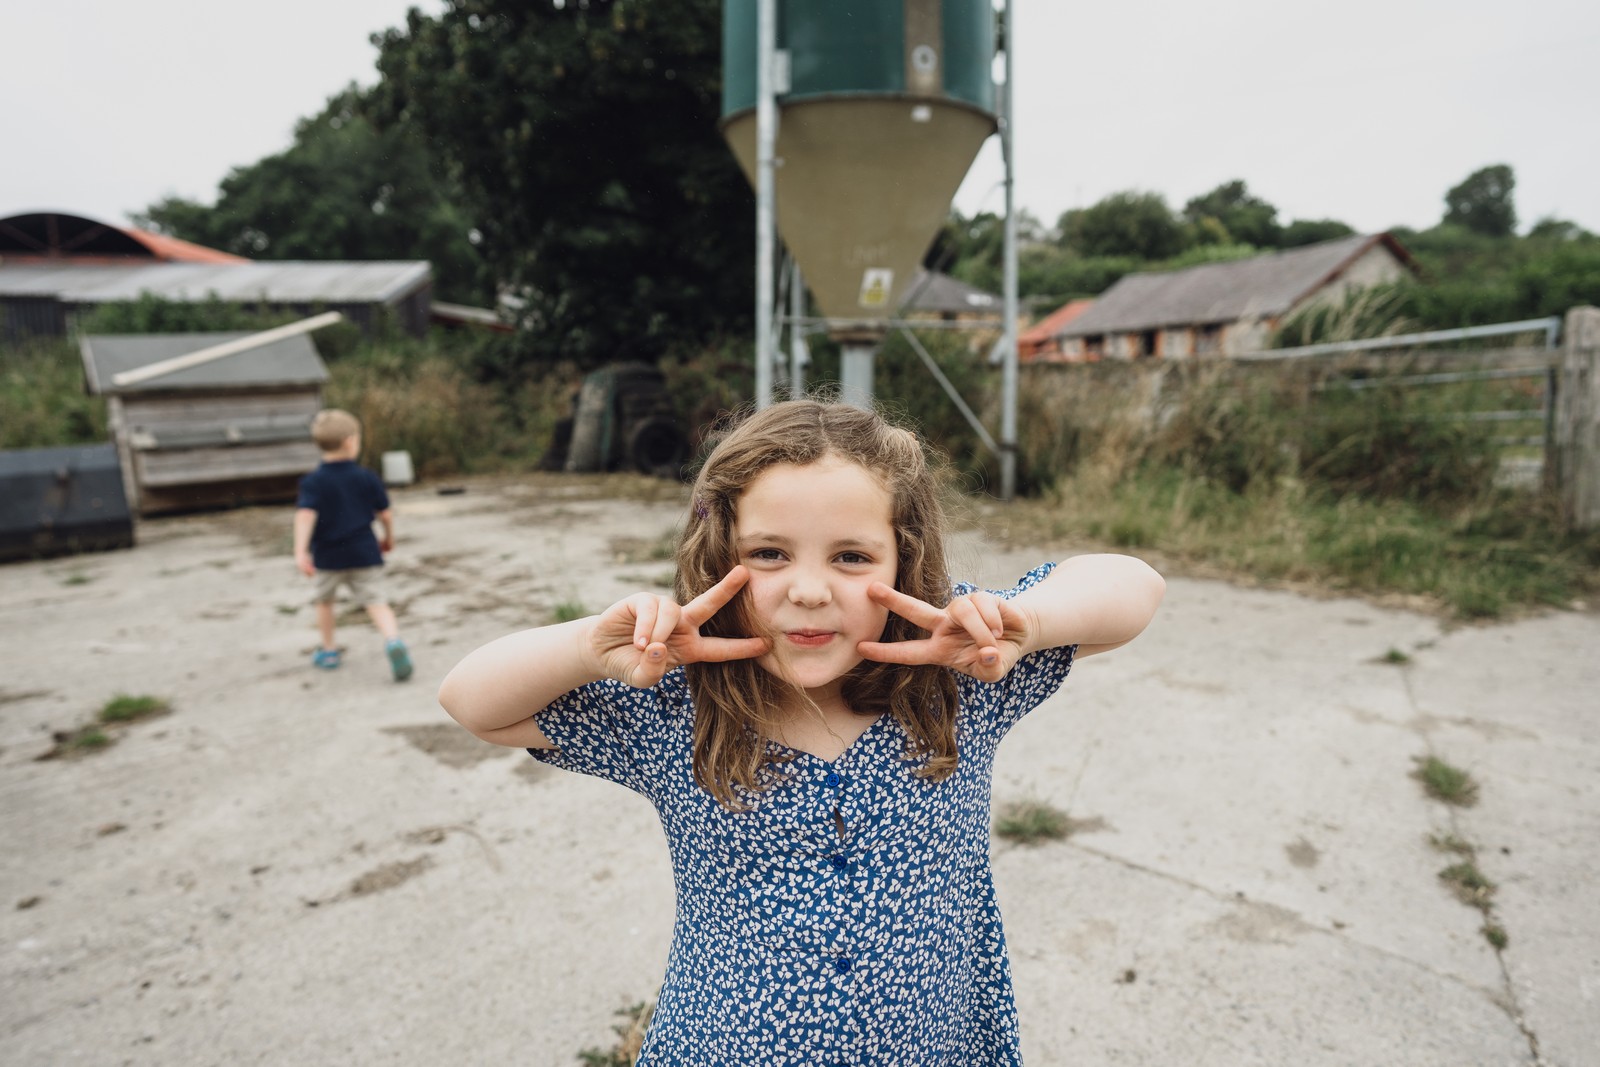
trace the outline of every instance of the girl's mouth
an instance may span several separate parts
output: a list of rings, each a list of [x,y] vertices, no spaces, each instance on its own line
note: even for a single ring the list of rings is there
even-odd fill
[[[804,648],[821,647],[830,642],[835,636],[835,631],[825,631],[800,630],[786,632],[786,638],[791,644]]]

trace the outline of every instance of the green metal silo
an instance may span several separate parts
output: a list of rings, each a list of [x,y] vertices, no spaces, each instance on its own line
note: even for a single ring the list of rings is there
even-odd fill
[[[995,53],[995,16],[991,0],[777,0],[777,48],[788,57],[789,87],[778,96],[776,211],[778,230],[803,271],[821,312],[831,320],[868,320],[854,330],[835,330],[836,335],[866,338],[881,331],[870,320],[887,320],[899,304],[982,143],[997,129],[991,68]],[[724,0],[723,132],[751,183],[756,182],[757,148],[758,7],[754,0]]]

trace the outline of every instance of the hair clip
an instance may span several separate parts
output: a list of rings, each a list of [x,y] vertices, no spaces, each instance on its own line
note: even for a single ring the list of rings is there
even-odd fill
[[[708,508],[702,499],[696,498],[694,502],[694,511],[698,518],[702,520],[706,519],[708,515]]]

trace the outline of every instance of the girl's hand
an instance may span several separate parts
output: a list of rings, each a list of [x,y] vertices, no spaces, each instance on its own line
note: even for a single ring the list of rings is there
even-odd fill
[[[869,598],[930,633],[926,639],[892,642],[859,642],[857,653],[873,661],[914,665],[935,664],[946,666],[985,682],[996,682],[1005,676],[1023,653],[1030,635],[1038,629],[1035,621],[1011,602],[981,590],[953,599],[946,608],[939,608],[895,590],[881,582],[875,582],[867,589]]]
[[[698,628],[725,606],[749,580],[749,571],[737,565],[718,583],[683,607],[667,596],[645,593],[635,594],[611,606],[595,620],[588,636],[588,649],[601,674],[640,688],[655,686],[673,667],[694,662],[718,662],[758,657],[769,651],[770,643],[764,638],[721,638],[701,636]]]

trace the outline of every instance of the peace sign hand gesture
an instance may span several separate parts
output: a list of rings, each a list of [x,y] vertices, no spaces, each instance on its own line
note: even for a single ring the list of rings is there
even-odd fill
[[[749,579],[749,571],[737,565],[721,581],[682,607],[669,597],[647,593],[637,593],[611,606],[596,619],[587,637],[587,649],[598,674],[641,688],[655,686],[673,667],[694,662],[718,662],[758,657],[769,651],[769,642],[762,638],[719,638],[702,636],[698,629],[732,599]]]
[[[1030,636],[1038,630],[1037,620],[1007,600],[985,591],[976,591],[953,599],[943,610],[877,581],[868,588],[869,598],[928,632],[928,638],[895,642],[859,642],[856,651],[869,660],[912,665],[935,664],[946,666],[985,682],[996,682],[1005,676],[1027,648]]]

